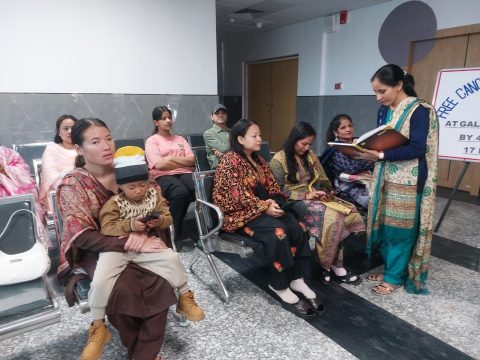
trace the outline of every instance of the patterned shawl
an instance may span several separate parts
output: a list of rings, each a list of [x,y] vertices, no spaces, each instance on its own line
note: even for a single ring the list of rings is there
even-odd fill
[[[306,194],[313,189],[320,190],[332,190],[333,188],[316,154],[311,149],[307,155],[307,160],[313,171],[313,176],[310,180],[310,174],[306,171],[298,171],[296,175],[298,182],[294,184],[288,180],[288,168],[285,150],[281,150],[276,153],[270,162],[273,171],[276,178],[283,190],[289,197],[292,200],[304,200]],[[300,176],[302,172],[304,176]]]
[[[99,221],[98,223],[100,208],[114,194],[108,190],[86,170],[82,168],[77,168],[71,173],[65,176],[57,190],[57,202],[63,222],[63,231],[60,250],[60,264],[58,270],[59,274],[68,271],[69,268],[73,268],[78,259],[82,257],[82,250],[77,248],[74,244],[75,240],[87,230],[100,231]]]
[[[412,252],[408,267],[407,291],[415,293],[428,293],[426,282],[431,252],[431,245],[433,229],[433,222],[435,195],[437,180],[438,129],[438,121],[434,107],[429,103],[421,99],[413,97],[408,97],[399,104],[393,112],[389,124],[409,139],[410,118],[419,105],[429,109],[429,127],[425,157],[427,165],[428,173],[424,188],[421,196],[419,214],[419,226],[415,246]],[[374,173],[374,180],[371,190],[372,199],[369,208],[367,225],[368,239],[368,248],[370,252],[381,241],[372,234],[372,230],[379,225],[375,221],[379,210],[378,206],[385,181],[401,184],[416,184],[418,175],[418,159],[391,162],[387,161],[377,162]]]

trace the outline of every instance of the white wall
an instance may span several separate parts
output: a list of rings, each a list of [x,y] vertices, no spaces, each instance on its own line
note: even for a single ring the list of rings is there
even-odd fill
[[[57,0],[1,0],[0,7],[0,92],[77,93],[187,94],[217,95],[215,1],[211,0]]]
[[[299,96],[319,95],[320,87],[320,59],[322,55],[322,36],[325,18],[318,18],[312,20],[242,38],[229,40],[224,43],[225,65],[225,95],[242,95],[242,63],[293,55],[299,55],[298,86],[297,92]]]
[[[251,36],[227,41],[225,48],[225,95],[242,95],[242,62],[285,56],[295,53],[299,54],[299,71],[298,96],[341,95],[372,95],[369,79],[374,72],[385,63],[378,49],[378,35],[383,22],[391,11],[407,0],[395,0],[385,3],[349,12],[349,22],[344,25],[337,25],[337,31],[333,33],[325,32],[328,18],[319,18]],[[440,29],[480,23],[480,0],[422,0],[434,10],[437,20],[437,28]],[[335,82],[343,82],[343,90],[334,90]]]
[[[395,0],[386,3],[349,12],[349,24],[338,26],[338,32],[325,34],[325,76],[322,83],[320,95],[372,95],[369,79],[378,68],[385,64],[385,60],[381,56],[378,47],[378,35],[384,20],[393,9],[407,1],[401,0]],[[441,29],[480,23],[480,1],[476,0],[422,0],[432,8],[437,19],[437,29]],[[344,82],[343,90],[334,90],[335,82]]]

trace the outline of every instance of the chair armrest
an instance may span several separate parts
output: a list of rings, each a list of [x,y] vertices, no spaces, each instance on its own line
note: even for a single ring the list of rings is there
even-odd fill
[[[199,234],[199,236],[202,241],[206,239],[211,236],[211,235],[219,232],[223,225],[223,218],[224,220],[223,212],[219,207],[212,203],[200,199],[196,199],[195,215],[198,224],[201,224],[202,220],[200,217],[199,213],[197,209],[198,204],[202,204],[211,208],[217,213],[218,218],[218,222],[217,226],[205,234]],[[201,227],[198,228],[201,229]]]
[[[169,234],[168,234],[170,238],[170,242],[174,251],[177,252],[177,249],[175,241],[175,231],[173,223],[169,226]]]

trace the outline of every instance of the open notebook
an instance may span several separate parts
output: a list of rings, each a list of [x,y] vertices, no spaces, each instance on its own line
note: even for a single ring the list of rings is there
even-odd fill
[[[355,157],[365,149],[380,151],[389,150],[400,146],[408,142],[408,139],[389,125],[383,125],[365,133],[357,139],[356,143],[329,142],[328,145],[334,147],[346,155],[351,157]]]

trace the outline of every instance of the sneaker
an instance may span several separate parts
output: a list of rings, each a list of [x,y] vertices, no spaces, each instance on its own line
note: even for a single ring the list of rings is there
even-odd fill
[[[103,323],[100,325],[95,325],[92,323],[89,330],[89,334],[87,343],[83,351],[81,356],[81,360],[96,360],[100,359],[104,347],[111,339],[111,334],[106,325]]]
[[[178,313],[185,316],[188,320],[193,321],[199,321],[204,319],[205,315],[203,309],[198,306],[195,301],[193,292],[189,290],[188,292],[179,295],[176,311]]]

